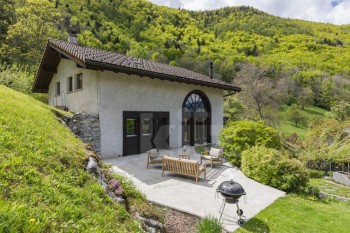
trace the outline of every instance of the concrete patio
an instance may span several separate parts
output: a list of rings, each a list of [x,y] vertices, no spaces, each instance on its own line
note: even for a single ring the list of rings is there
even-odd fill
[[[130,178],[135,184],[147,197],[150,201],[191,214],[201,217],[212,216],[219,219],[220,215],[219,210],[223,200],[216,192],[218,185],[224,181],[233,180],[241,184],[247,193],[246,198],[242,197],[239,203],[240,207],[244,212],[243,217],[246,221],[254,216],[272,203],[277,199],[286,193],[259,183],[248,178],[237,168],[231,166],[227,163],[221,166],[217,163],[212,169],[209,164],[207,167],[207,179],[200,178],[196,185],[194,178],[166,172],[163,178],[162,176],[161,165],[150,165],[148,169],[146,168],[147,154],[143,154],[126,156],[109,159],[103,161],[111,164],[114,172],[122,174]],[[230,232],[235,230],[239,227],[237,223],[238,217],[236,213],[236,206],[231,204],[227,204],[222,219],[223,227]],[[192,147],[189,149],[191,153],[191,160],[195,160],[199,161],[199,156]],[[182,149],[174,149],[163,152],[168,152],[170,156],[176,157]]]

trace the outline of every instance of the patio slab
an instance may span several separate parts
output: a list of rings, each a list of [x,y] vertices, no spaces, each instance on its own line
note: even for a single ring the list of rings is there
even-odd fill
[[[209,164],[207,167],[207,179],[200,178],[197,185],[193,177],[183,176],[168,172],[162,177],[161,165],[149,165],[148,170],[146,167],[147,155],[145,154],[133,155],[104,160],[104,162],[111,164],[114,172],[118,173],[130,178],[135,184],[147,197],[152,202],[201,217],[212,216],[219,219],[220,215],[219,210],[223,200],[222,197],[217,194],[216,190],[219,184],[223,182],[231,179],[241,184],[247,193],[246,197],[241,198],[239,204],[240,208],[244,211],[243,217],[246,221],[257,214],[276,200],[286,194],[281,191],[259,183],[246,177],[240,170],[226,163],[222,166],[216,165],[212,169]],[[222,218],[223,227],[230,232],[235,230],[239,227],[237,223],[238,217],[236,213],[236,205],[227,204]],[[168,152],[170,156],[176,157],[181,149],[175,149]],[[191,159],[199,161],[199,157],[192,148]]]

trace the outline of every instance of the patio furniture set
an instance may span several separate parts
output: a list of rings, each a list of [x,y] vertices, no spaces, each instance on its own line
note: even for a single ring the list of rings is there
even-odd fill
[[[198,177],[204,174],[204,178],[206,178],[206,167],[208,163],[206,161],[210,163],[212,168],[214,162],[220,162],[222,165],[223,157],[223,149],[217,149],[212,147],[207,155],[200,155],[200,162],[190,159],[190,154],[184,151],[184,152],[179,153],[177,159],[176,157],[172,157],[167,153],[161,153],[154,149],[147,151],[147,169],[149,164],[162,164],[162,176],[164,176],[164,172],[167,171],[183,175],[194,177],[197,184]]]

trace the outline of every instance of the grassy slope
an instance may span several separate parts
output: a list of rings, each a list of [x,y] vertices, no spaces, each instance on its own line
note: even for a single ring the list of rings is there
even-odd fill
[[[336,183],[331,180],[328,180],[321,178],[317,179],[311,179],[310,182],[311,185],[320,189],[320,190],[330,194],[332,194],[345,197],[350,198],[350,187],[340,184]]]
[[[284,106],[280,111],[280,115],[282,120],[281,125],[281,129],[280,129],[284,134],[289,135],[295,132],[300,138],[304,137],[308,130],[308,126],[295,126],[295,123],[289,120],[287,115],[289,107],[288,106]],[[308,123],[313,119],[322,116],[328,111],[321,108],[319,108],[315,106],[306,106],[304,110],[302,110],[303,113],[306,118]]]
[[[304,199],[304,198],[292,195],[287,196],[279,199],[273,204],[260,213],[235,232],[241,233],[250,232],[258,233],[267,232],[275,232],[282,233],[286,232],[301,233],[307,232],[310,233],[345,233],[349,232],[348,224],[350,217],[350,202],[344,203],[333,202],[314,200]]]
[[[103,189],[98,184],[95,179],[84,171],[83,162],[87,153],[83,144],[61,125],[48,106],[42,104],[27,96],[0,85],[0,232],[94,232],[124,232],[137,231],[137,225],[130,217],[124,207],[111,201],[104,193]]]

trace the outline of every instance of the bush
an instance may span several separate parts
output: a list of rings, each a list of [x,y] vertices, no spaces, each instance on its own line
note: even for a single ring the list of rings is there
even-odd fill
[[[205,218],[201,220],[197,226],[197,229],[199,233],[220,233],[222,230],[221,224],[219,222],[216,218],[212,217],[205,217]]]
[[[336,119],[340,121],[344,121],[346,119],[350,117],[350,103],[349,103],[346,101],[343,100],[337,103],[332,105],[331,107],[331,111],[334,115]]]
[[[320,191],[318,187],[309,185],[303,190],[303,194],[306,195],[314,197],[319,198]]]
[[[323,171],[315,170],[308,170],[309,174],[309,177],[312,178],[321,178],[323,177],[325,173]]]
[[[219,136],[220,142],[220,146],[224,149],[224,153],[230,163],[240,166],[241,164],[241,153],[248,148],[257,145],[263,145],[268,148],[275,148],[277,149],[281,147],[280,138],[276,130],[270,127],[265,125],[261,122],[241,121],[236,122],[232,122],[225,128],[221,132]]]
[[[282,152],[275,149],[268,148],[261,146],[256,146],[247,150],[242,153],[242,170],[244,174],[253,179],[257,181],[265,184],[279,189],[288,192],[300,192],[305,190],[303,189],[307,186],[308,180],[308,174],[302,163],[299,160],[290,158],[290,157],[286,152]]]
[[[350,133],[347,131],[350,127],[350,120],[346,120],[341,122],[335,119],[329,119],[326,118],[322,119],[317,119],[313,121],[308,133],[307,133],[303,142],[304,149],[300,155],[301,160],[306,162],[313,161],[312,166],[309,168],[320,170],[325,170],[329,165],[333,163],[338,164],[346,163],[350,162],[349,154],[350,146]]]

